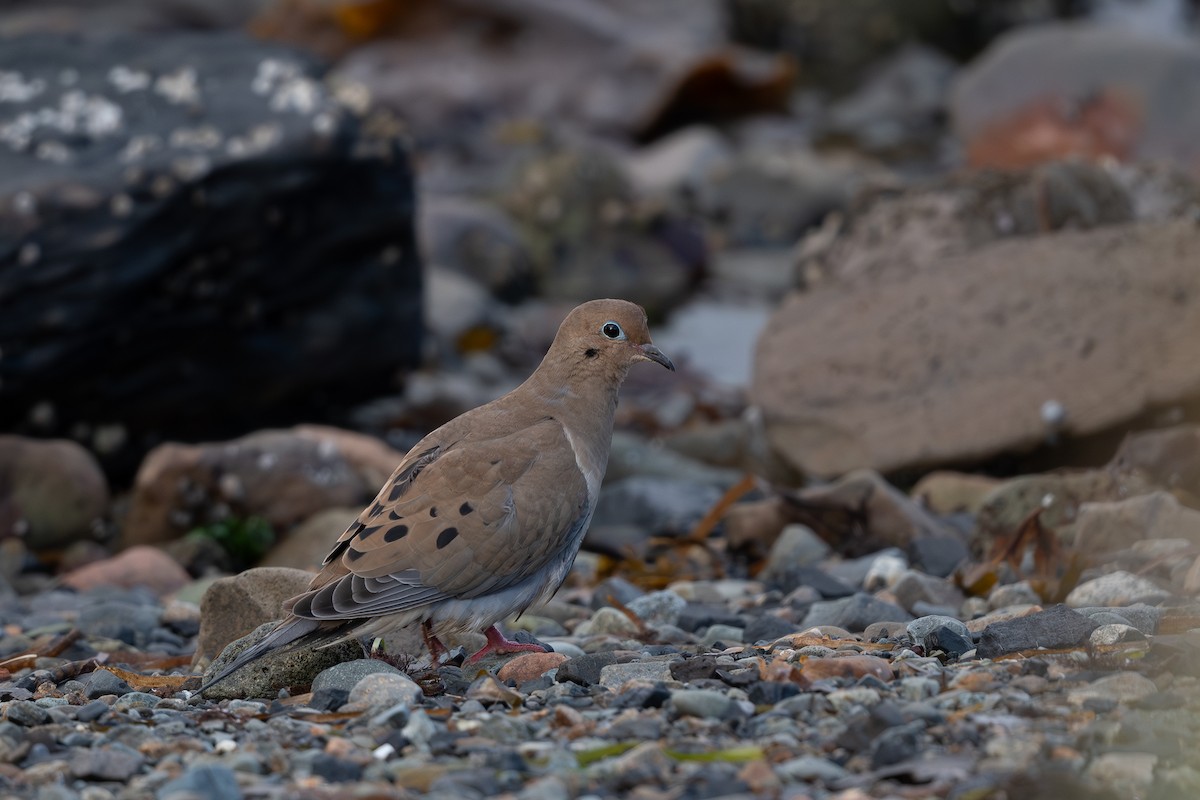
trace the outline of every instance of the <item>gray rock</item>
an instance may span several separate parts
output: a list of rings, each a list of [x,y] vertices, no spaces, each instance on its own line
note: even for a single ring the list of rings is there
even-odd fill
[[[1148,678],[1133,672],[1118,672],[1097,679],[1088,684],[1071,690],[1067,696],[1068,702],[1078,707],[1090,700],[1099,699],[1112,699],[1119,703],[1131,703],[1139,701],[1158,692],[1156,684]]]
[[[123,641],[136,647],[144,647],[149,641],[151,635],[160,622],[161,610],[155,607],[113,600],[84,605],[77,624],[80,630],[90,635]]]
[[[919,603],[958,609],[965,599],[964,594],[950,581],[908,569],[892,586],[892,592],[901,606],[913,612]]]
[[[74,750],[69,761],[69,769],[72,776],[77,778],[107,781],[126,782],[141,769],[146,759],[137,751],[119,743],[101,747]]]
[[[629,661],[634,657],[632,653],[622,655],[612,652],[604,652],[575,657],[570,659],[559,666],[556,673],[556,681],[560,683],[571,682],[585,686],[595,685],[599,682],[603,667],[620,662]]]
[[[1134,641],[1146,641],[1146,636],[1133,626],[1122,624],[1102,624],[1090,635],[1090,643],[1094,646],[1105,646]]]
[[[807,526],[796,524],[786,526],[772,545],[765,565],[759,577],[764,583],[788,593],[803,583],[804,577],[812,574],[803,572],[804,568],[810,568],[828,555],[830,551],[829,545]]]
[[[669,707],[677,716],[693,716],[710,719],[726,719],[737,710],[737,703],[724,693],[716,690],[694,689],[680,689],[671,692]]]
[[[366,658],[359,658],[342,662],[323,670],[313,678],[310,689],[313,693],[324,690],[339,690],[350,693],[359,682],[368,675],[383,673],[404,676],[403,672],[397,668],[378,659]]]
[[[392,708],[405,703],[411,706],[419,703],[424,696],[422,689],[406,675],[387,672],[376,672],[367,675],[357,682],[349,692],[348,701],[344,709],[348,711],[366,711]]]
[[[335,664],[362,657],[362,646],[356,641],[349,641],[323,648],[268,653],[205,691],[205,697],[211,699],[274,698],[282,687],[308,687],[319,673]],[[266,636],[276,625],[269,622],[260,626],[250,633],[227,646],[204,673],[206,681],[216,675],[243,651]]]
[[[49,712],[44,708],[31,701],[25,700],[9,701],[5,709],[5,719],[17,725],[32,727],[45,724],[50,720]]]
[[[607,635],[623,636],[627,637],[637,635],[639,630],[636,624],[624,613],[612,607],[606,607],[596,610],[591,618],[580,623],[576,628],[574,632],[576,636]]]
[[[86,696],[91,699],[95,699],[105,695],[115,695],[120,696],[132,691],[128,683],[110,671],[98,669],[83,678]]]
[[[883,621],[908,622],[913,619],[912,615],[895,605],[875,598],[865,593],[858,593],[850,597],[832,601],[823,601],[814,604],[806,616],[801,627],[806,628],[823,625],[832,625],[853,632],[861,632],[870,624]]]
[[[956,618],[945,616],[923,616],[907,624],[906,630],[915,642],[924,646],[926,638],[939,628],[948,628],[969,641],[971,637],[969,630],[965,624]]]
[[[322,65],[297,51],[233,32],[175,33],[160,30],[148,35],[80,36],[42,34],[8,38],[0,55],[0,70],[38,89],[4,103],[0,126],[14,135],[0,149],[0,229],[8,245],[0,256],[0,291],[15,310],[0,317],[5,403],[0,406],[0,428],[32,428],[26,412],[51,397],[54,431],[105,423],[95,442],[111,450],[140,448],[144,438],[207,439],[292,418],[327,417],[329,397],[346,404],[388,390],[395,369],[416,365],[421,351],[421,278],[413,230],[413,184],[398,134],[370,130],[361,115],[349,111],[322,78]],[[383,326],[395,334],[371,348],[356,347]],[[182,405],[205,412],[180,415]]]
[[[211,763],[201,763],[190,767],[180,776],[162,785],[156,794],[156,800],[242,800],[243,794],[233,771],[224,765]]]
[[[768,613],[754,616],[750,618],[743,631],[743,640],[752,643],[763,641],[773,641],[781,637],[797,632],[800,628],[799,624]]]
[[[1042,603],[1042,599],[1027,581],[1020,581],[1011,584],[999,585],[990,592],[987,599],[988,610],[994,610],[1014,606],[1033,605]]]
[[[1095,622],[1060,603],[1040,612],[988,625],[982,633],[977,650],[980,658],[992,658],[1009,653],[1038,648],[1054,649],[1078,646],[1087,640],[1098,626]]]
[[[1171,596],[1169,592],[1160,588],[1152,581],[1125,571],[1116,571],[1080,584],[1069,593],[1065,601],[1067,605],[1073,608],[1095,606],[1123,606],[1141,603],[1153,604],[1165,600]]]
[[[777,773],[786,780],[797,782],[810,783],[816,781],[828,785],[843,780],[848,774],[847,770],[829,760],[816,756],[801,756],[781,763],[776,768]]]
[[[657,535],[682,535],[688,533],[720,498],[723,490],[714,486],[686,480],[656,477],[634,477],[604,485],[593,519],[593,525],[637,525]]]
[[[658,681],[666,681],[673,680],[669,661],[663,660],[654,661],[638,661],[626,663],[609,664],[600,669],[599,684],[605,688],[617,689],[629,680]]]
[[[614,600],[627,606],[636,599],[643,596],[646,592],[627,580],[618,576],[613,576],[602,581],[596,585],[591,598],[591,608],[596,609],[612,605],[611,601]]]
[[[715,624],[708,627],[701,639],[701,644],[706,647],[712,647],[719,642],[727,646],[739,644],[745,639],[745,628],[722,624]]]
[[[677,594],[668,590],[654,592],[630,601],[627,605],[628,609],[646,623],[654,625],[675,625],[678,621],[680,614],[687,604],[685,600]]]
[[[1122,624],[1131,625],[1147,636],[1157,634],[1159,624],[1164,612],[1162,608],[1139,604],[1119,608],[1097,607],[1081,607],[1074,609],[1079,613],[1089,617],[1099,624]]]
[[[970,556],[968,548],[959,537],[947,536],[928,536],[915,539],[909,544],[907,551],[911,563],[928,574],[944,578],[950,576],[959,565]]]

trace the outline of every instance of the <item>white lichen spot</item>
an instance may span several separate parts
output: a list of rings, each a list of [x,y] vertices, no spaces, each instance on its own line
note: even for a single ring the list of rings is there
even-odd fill
[[[313,130],[318,134],[324,136],[330,135],[336,130],[337,124],[337,116],[330,112],[321,112],[313,117],[312,124]]]
[[[41,257],[41,246],[35,242],[27,242],[21,246],[18,252],[18,264],[24,267],[28,267],[37,263]]]
[[[114,134],[123,127],[123,110],[108,99],[98,95],[90,95],[78,90],[71,90],[60,96],[58,107],[46,107],[24,112],[0,125],[0,142],[17,151],[24,151],[28,149],[37,133],[43,132],[100,138]]]
[[[13,209],[17,215],[29,217],[36,214],[38,206],[35,196],[30,191],[20,191],[14,195],[12,202]]]
[[[291,111],[302,114],[312,114],[321,103],[323,92],[320,83],[305,75],[301,66],[294,62],[272,59],[264,59],[259,65],[251,84],[251,89],[254,93],[268,97],[268,105],[271,110],[279,112]]]
[[[111,454],[123,447],[127,440],[128,436],[126,428],[117,422],[112,424],[98,425],[92,437],[92,443],[94,450],[101,454]]]
[[[1044,508],[1050,508],[1056,501],[1056,496],[1052,493],[1046,493],[1041,500],[1041,506]]]
[[[200,91],[195,69],[191,67],[184,67],[174,72],[159,76],[154,84],[154,91],[173,104],[179,105],[200,103]]]
[[[109,70],[107,77],[108,81],[122,94],[145,90],[150,87],[152,79],[150,73],[140,70],[135,70],[123,65],[116,65]]]
[[[193,182],[205,176],[210,172],[212,165],[211,161],[207,156],[199,154],[178,157],[171,162],[171,171],[178,179],[184,182]]]
[[[170,196],[175,191],[176,183],[174,179],[169,175],[165,174],[159,174],[154,177],[150,184],[150,192],[160,199]]]
[[[180,128],[170,132],[169,143],[172,148],[200,150],[213,150],[218,148],[222,145],[224,137],[218,129],[211,125],[202,125],[197,127],[187,128]]]
[[[28,102],[43,93],[46,87],[45,81],[39,78],[25,79],[21,73],[0,70],[0,102],[22,103]]]
[[[132,213],[134,206],[134,201],[127,193],[118,193],[111,198],[109,205],[111,214],[116,217],[121,218],[127,217]]]
[[[238,746],[236,741],[231,738],[224,738],[214,744],[214,751],[218,754],[228,754],[234,752]]]
[[[364,84],[353,81],[338,81],[333,84],[332,89],[334,100],[343,107],[360,116],[364,115],[369,111],[371,104],[371,94],[369,88]]]
[[[276,124],[262,124],[254,127],[243,136],[230,137],[226,145],[226,152],[233,157],[247,157],[264,153],[278,145],[282,140],[283,136],[281,127]]]
[[[163,149],[163,139],[156,134],[140,134],[132,137],[118,155],[120,161],[126,164],[142,160],[148,155]]]
[[[34,152],[35,157],[41,160],[57,164],[65,164],[71,161],[72,155],[71,151],[66,145],[61,142],[55,141],[43,141],[38,144]]]
[[[1065,407],[1059,401],[1051,399],[1044,402],[1041,407],[1040,412],[1041,418],[1044,424],[1049,428],[1057,430],[1062,427],[1065,422],[1067,414]]]

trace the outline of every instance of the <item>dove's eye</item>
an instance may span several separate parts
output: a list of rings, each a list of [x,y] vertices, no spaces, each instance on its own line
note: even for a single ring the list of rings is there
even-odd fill
[[[626,338],[625,334],[620,325],[612,321],[608,321],[602,326],[601,331],[604,336],[613,340],[622,340]]]

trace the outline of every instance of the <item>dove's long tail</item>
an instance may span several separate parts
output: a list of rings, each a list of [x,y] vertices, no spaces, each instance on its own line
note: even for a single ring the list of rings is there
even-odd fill
[[[345,636],[339,631],[331,631],[329,624],[299,617],[290,617],[282,622],[262,639],[239,654],[219,672],[201,685],[198,691],[202,692],[253,661],[270,652],[292,650],[305,645],[314,646],[331,643]]]

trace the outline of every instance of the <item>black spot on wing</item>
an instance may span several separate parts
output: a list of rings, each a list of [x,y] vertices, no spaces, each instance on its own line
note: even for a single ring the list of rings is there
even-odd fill
[[[389,512],[388,517],[389,519],[395,521],[402,519],[402,515],[401,515],[395,510],[393,509]]]
[[[409,531],[409,527],[403,524],[399,524],[391,527],[385,532],[384,537],[385,542],[395,542],[405,537]]]
[[[383,507],[381,503],[376,502],[372,507],[368,513],[368,517],[373,517],[378,515],[382,511]]]
[[[469,502],[463,502],[459,509],[459,513],[461,516],[465,516],[473,512],[474,509]]]
[[[351,547],[347,550],[346,555],[347,559],[352,562],[356,561],[362,557],[365,553],[356,549]]]
[[[363,541],[379,530],[381,526],[375,525],[376,526],[367,527],[360,530],[356,537]]]
[[[429,512],[429,516],[432,518],[436,518],[438,515],[438,509],[435,507],[430,507]]]
[[[394,483],[389,494],[389,502],[396,502],[403,494],[407,487],[407,483],[398,482]]]
[[[350,524],[346,532],[346,536],[354,536],[366,526],[360,521],[356,520]]]
[[[451,543],[458,535],[458,529],[454,527],[449,527],[440,532],[436,540],[436,545],[437,549],[442,549]]]

